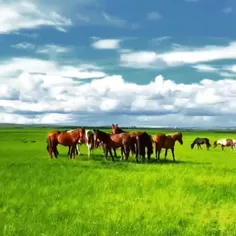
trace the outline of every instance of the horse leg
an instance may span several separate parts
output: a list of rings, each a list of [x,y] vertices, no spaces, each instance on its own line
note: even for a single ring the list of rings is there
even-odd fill
[[[222,152],[224,150],[224,146],[222,145],[221,144]]]
[[[166,147],[165,154],[165,161],[166,161],[168,150]]]
[[[117,157],[116,148],[113,148],[114,154],[115,159]]]
[[[80,148],[79,144],[76,144],[75,149],[76,154],[79,156],[80,154]]]
[[[199,145],[201,150],[202,150],[201,144]]]
[[[124,147],[122,145],[121,150],[121,156],[120,160],[123,160],[124,158]]]
[[[92,145],[87,143],[88,155],[88,160],[90,158],[91,154]]]
[[[174,148],[175,147],[171,148],[173,160],[175,163],[176,160],[175,159]]]
[[[113,162],[114,160],[114,159],[111,148],[108,149],[110,155],[112,159]]]
[[[158,152],[158,156],[157,161],[160,161],[160,157],[161,149],[159,149]]]
[[[123,148],[123,152],[125,153],[126,162],[128,160],[130,151],[129,145],[125,145]]]
[[[67,153],[69,157],[71,150],[71,146],[69,146],[68,153]]]

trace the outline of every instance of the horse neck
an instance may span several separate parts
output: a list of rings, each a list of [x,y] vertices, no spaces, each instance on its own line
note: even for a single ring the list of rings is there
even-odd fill
[[[99,139],[104,142],[105,141],[106,141],[110,140],[110,136],[114,134],[108,134],[104,132],[100,131],[100,136],[99,134],[100,138]],[[101,137],[102,137],[102,138],[101,139]]]
[[[178,136],[178,134],[175,134],[171,136],[173,139],[175,144],[176,141],[179,141]]]

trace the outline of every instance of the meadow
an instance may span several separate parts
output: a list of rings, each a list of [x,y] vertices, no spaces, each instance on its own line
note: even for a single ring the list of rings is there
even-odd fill
[[[8,128],[0,128],[0,229],[3,235],[43,236],[98,235],[138,235],[142,236],[161,235],[187,235],[192,236],[209,235],[236,235],[236,152],[230,153],[229,147],[222,151],[220,147],[207,151],[204,145],[202,150],[190,149],[190,145],[196,136],[210,138],[211,145],[215,139],[229,137],[236,138],[236,134],[207,132],[183,132],[184,145],[176,143],[175,152],[177,163],[172,162],[171,152],[168,153],[167,162],[156,163],[153,155],[151,163],[135,164],[135,158],[131,157],[128,162],[117,160],[113,162],[109,159],[105,160],[102,150],[98,149],[93,152],[93,156],[88,161],[86,145],[81,147],[82,154],[74,160],[69,160],[67,156],[68,148],[59,146],[60,159],[50,159],[46,149],[46,142],[47,132],[53,129],[39,128],[18,129]],[[164,131],[146,130],[151,134],[159,132],[171,133]],[[164,149],[161,154],[161,159],[164,159]],[[117,152],[120,157],[120,151]]]

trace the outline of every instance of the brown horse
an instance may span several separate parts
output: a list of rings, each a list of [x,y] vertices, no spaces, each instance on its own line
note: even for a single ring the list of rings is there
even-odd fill
[[[176,133],[171,135],[159,134],[153,136],[153,141],[155,145],[155,151],[156,159],[159,160],[160,160],[160,156],[161,150],[162,148],[166,149],[165,152],[165,160],[166,160],[168,149],[171,149],[172,153],[173,161],[175,161],[175,157],[174,150],[175,142],[178,141],[182,146],[183,144],[183,134],[180,132]],[[158,157],[157,155],[158,152]]]
[[[228,138],[229,139],[221,139],[214,142],[213,146],[215,149],[218,145],[221,146],[223,152],[224,148],[225,147],[231,147],[232,150],[234,146],[234,142],[233,140]]]
[[[136,139],[137,135],[139,135],[142,133],[140,132],[129,132],[129,133],[126,131],[121,129],[118,125],[119,124],[114,125],[116,124],[112,124],[112,133],[115,134],[126,133],[130,134],[132,141],[130,148],[131,151],[133,155],[136,154]],[[116,149],[113,149],[115,154],[115,158],[117,156],[116,153]],[[121,148],[121,153],[123,150],[123,148]]]
[[[93,133],[89,130],[85,130],[85,135],[84,139],[79,139],[78,144],[77,143],[75,151],[77,155],[80,155],[79,145],[84,144],[86,144],[88,151],[88,158],[90,158],[92,150],[93,150],[94,146],[94,140]],[[72,146],[69,146],[68,155],[70,154]],[[73,131],[74,130],[71,130],[67,131],[67,133],[69,133]]]
[[[64,146],[70,146],[72,147],[70,153],[70,157],[71,159],[73,154],[75,160],[75,152],[76,146],[79,141],[82,142],[84,142],[85,136],[85,129],[83,128],[81,129],[77,129],[70,132],[60,132],[60,131],[55,134],[56,133],[51,134],[51,132],[48,136],[48,140],[49,148],[48,148],[51,159],[53,156],[52,157],[52,152],[53,150],[55,155],[55,151],[58,144],[60,144]]]
[[[126,133],[116,134],[109,134],[98,129],[94,129],[94,141],[95,147],[98,147],[99,143],[102,142],[105,151],[105,155],[106,159],[109,151],[110,156],[114,162],[114,158],[111,149],[115,149],[123,147],[124,149],[125,157],[127,161],[128,159],[130,150],[130,146],[132,141],[130,136]],[[123,152],[121,152],[121,157],[123,161]]]
[[[55,131],[51,131],[48,135],[47,142],[46,140],[47,146],[47,150],[51,157],[52,159],[53,157],[53,153],[56,158],[57,158],[59,154],[58,150],[57,149],[57,144],[58,144],[57,140],[57,136],[63,132],[56,130]]]

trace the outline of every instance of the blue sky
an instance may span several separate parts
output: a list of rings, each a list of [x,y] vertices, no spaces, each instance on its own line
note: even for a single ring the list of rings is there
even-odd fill
[[[115,123],[122,125],[153,126],[235,126],[236,70],[236,32],[233,27],[233,23],[236,19],[236,2],[231,0],[176,0],[154,1],[74,0],[55,0],[43,1],[39,0],[31,1],[1,0],[0,5],[1,18],[0,23],[1,60],[0,97],[0,123],[51,124],[104,125]]]

